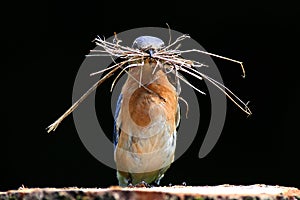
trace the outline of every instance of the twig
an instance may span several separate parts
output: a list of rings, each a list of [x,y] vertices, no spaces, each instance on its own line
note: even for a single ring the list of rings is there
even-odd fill
[[[91,74],[91,76],[102,73],[106,71],[110,71],[105,76],[98,81],[85,93],[58,119],[54,123],[47,127],[48,132],[54,131],[63,120],[65,118],[77,108],[80,103],[84,100],[100,85],[118,69],[123,69],[112,82],[111,91],[117,79],[125,72],[138,83],[140,88],[141,87],[152,93],[156,93],[151,90],[142,84],[142,68],[141,69],[139,80],[137,80],[125,69],[136,67],[141,67],[144,65],[144,59],[152,57],[157,63],[152,72],[154,74],[157,67],[163,68],[164,64],[167,64],[172,66],[169,71],[163,73],[166,74],[172,72],[175,76],[179,85],[179,80],[181,80],[200,93],[206,94],[193,85],[182,76],[178,74],[178,70],[195,77],[200,80],[204,78],[210,82],[219,89],[234,103],[245,112],[250,115],[251,112],[247,104],[242,101],[230,90],[222,84],[202,73],[192,68],[197,67],[208,66],[197,61],[182,58],[180,55],[184,53],[196,52],[238,63],[240,64],[243,72],[243,76],[245,79],[245,71],[242,62],[222,56],[196,49],[186,50],[178,50],[181,41],[191,37],[188,35],[183,35],[178,37],[175,41],[171,43],[171,33],[169,25],[167,24],[170,36],[168,45],[161,49],[151,55],[145,51],[120,45],[121,41],[118,39],[116,33],[113,44],[97,36],[94,40],[97,46],[101,47],[101,50],[91,50],[90,53],[97,53],[87,55],[88,57],[93,56],[110,56],[115,64],[107,68]],[[121,62],[116,63],[113,57],[119,57],[126,60]],[[176,49],[169,49],[176,44],[177,44]],[[124,69],[122,66],[129,63]],[[159,98],[165,99],[158,94]],[[133,63],[140,60],[140,63]]]
[[[169,40],[168,45],[172,44],[171,43],[172,38],[170,26],[169,26],[167,22],[166,24],[168,28],[169,34]]]
[[[212,56],[217,57],[222,59],[227,60],[238,63],[242,66],[241,67],[243,73],[242,77],[245,78],[246,75],[245,72],[243,65],[241,61],[236,61],[238,60],[231,59],[227,57],[222,56],[215,54],[204,51],[202,51],[197,49],[194,49],[190,50],[180,51],[180,53],[198,52],[201,53]]]
[[[61,117],[57,119],[54,123],[47,127],[47,132],[55,131],[58,126],[63,120],[64,119],[77,108],[80,103],[84,100],[100,85],[108,78],[113,75],[113,73],[119,68],[117,67],[111,70],[111,71],[98,81],[85,93],[65,112]]]
[[[186,106],[186,120],[188,117],[189,107],[188,103],[184,98],[179,96],[178,99],[184,102]]]

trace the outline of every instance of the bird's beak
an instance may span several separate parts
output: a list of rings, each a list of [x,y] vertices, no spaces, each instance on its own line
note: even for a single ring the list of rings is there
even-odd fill
[[[154,50],[152,49],[150,49],[148,50],[150,58],[153,56],[154,52]]]

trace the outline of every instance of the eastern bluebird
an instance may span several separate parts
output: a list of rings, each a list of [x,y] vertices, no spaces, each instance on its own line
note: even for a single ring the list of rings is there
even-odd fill
[[[242,62],[207,52],[195,49],[182,51],[175,49],[169,49],[171,46],[188,37],[187,35],[180,36],[171,44],[165,46],[163,41],[158,38],[150,36],[142,36],[135,39],[131,48],[119,45],[120,40],[115,36],[115,43],[106,42],[99,37],[95,39],[97,45],[105,50],[94,50],[93,52],[108,53],[103,56],[116,56],[126,60],[98,72],[93,73],[93,75],[109,70],[111,70],[98,81],[67,110],[64,114],[48,127],[48,132],[54,131],[64,118],[70,114],[81,102],[103,82],[119,69],[122,69],[121,73],[117,76],[115,80],[125,71],[128,75],[127,79],[122,89],[116,105],[114,132],[113,138],[114,142],[114,157],[117,168],[117,177],[120,185],[123,186],[130,184],[136,185],[144,182],[148,184],[158,184],[173,161],[175,152],[177,130],[180,120],[180,108],[178,102],[180,91],[179,79],[186,83],[198,92],[204,93],[191,84],[180,75],[178,71],[186,73],[200,80],[204,79],[214,85],[219,89],[233,102],[241,109],[250,116],[251,112],[247,104],[242,101],[231,91],[221,83],[192,68],[204,66],[199,62],[185,59],[181,57],[181,53],[196,52],[220,58],[234,62],[239,63],[243,71],[243,78],[245,73]],[[173,74],[175,79],[171,79],[169,74]]]
[[[128,77],[122,89],[116,106],[114,134],[115,160],[117,168],[117,176],[120,186],[127,186],[129,183],[135,185],[144,182],[148,184],[158,184],[171,164],[174,160],[174,156],[176,144],[176,129],[180,120],[180,110],[178,102],[178,89],[170,81],[165,70],[170,66],[166,63],[159,63],[151,57],[152,54],[164,47],[164,43],[161,39],[150,36],[142,36],[135,39],[132,48],[140,50],[149,53],[150,56],[144,59],[143,65],[128,69]]]

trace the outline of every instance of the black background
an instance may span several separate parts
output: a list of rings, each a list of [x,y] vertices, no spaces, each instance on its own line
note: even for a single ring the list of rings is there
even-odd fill
[[[289,4],[247,3],[232,4],[203,1],[198,4],[186,1],[165,3],[152,1],[128,2],[109,1],[105,2],[87,1],[78,3],[71,1],[58,2],[52,1],[41,3],[15,2],[7,7],[7,11],[2,18],[2,31],[5,35],[1,39],[5,52],[1,67],[2,93],[2,112],[0,143],[0,191],[17,188],[23,184],[28,187],[104,187],[117,184],[115,171],[101,164],[85,149],[76,132],[72,117],[68,117],[54,133],[47,134],[45,128],[55,120],[71,105],[72,89],[77,71],[89,50],[94,48],[92,41],[96,35],[110,36],[115,32],[119,32],[134,28],[151,26],[158,27],[166,27],[165,23],[169,24],[172,29],[189,34],[203,46],[207,51],[243,61],[247,74],[246,79],[242,79],[238,64],[215,59],[226,85],[234,91],[244,100],[250,100],[253,115],[249,117],[228,101],[228,111],[224,129],[219,141],[209,155],[202,159],[197,156],[204,136],[201,130],[188,151],[172,165],[162,181],[162,185],[181,184],[184,180],[189,185],[246,184],[258,183],[300,187],[299,156],[298,102],[299,84],[296,71],[299,66],[298,53],[299,22],[297,20],[297,6]],[[111,121],[106,122],[112,125]]]

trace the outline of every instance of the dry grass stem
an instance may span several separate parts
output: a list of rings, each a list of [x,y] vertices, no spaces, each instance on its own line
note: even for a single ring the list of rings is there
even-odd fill
[[[181,75],[177,72],[182,72],[190,75],[200,80],[204,79],[208,81],[218,88],[221,91],[235,104],[242,110],[250,116],[251,112],[248,106],[248,101],[246,104],[240,99],[230,90],[222,84],[195,69],[203,66],[208,67],[208,66],[198,61],[186,59],[182,57],[182,54],[193,52],[197,52],[203,54],[223,59],[240,64],[243,74],[242,76],[245,77],[245,71],[242,62],[222,56],[196,49],[186,50],[179,50],[180,42],[191,37],[188,35],[183,35],[178,37],[175,41],[171,43],[171,33],[170,36],[168,45],[150,55],[150,54],[142,50],[120,45],[121,41],[118,39],[116,34],[113,42],[109,42],[98,36],[94,41],[97,46],[102,49],[91,50],[89,56],[110,56],[114,64],[107,68],[91,74],[91,76],[104,73],[102,72],[109,72],[98,81],[77,101],[59,118],[47,128],[49,132],[54,131],[63,120],[65,118],[76,109],[81,102],[85,99],[101,84],[115,73],[117,69],[122,69],[120,73],[115,78],[111,86],[111,92],[119,77],[125,72],[139,84],[139,86],[144,88],[148,91],[154,93],[148,87],[144,86],[141,82],[143,74],[141,68],[139,80],[134,77],[126,70],[135,67],[143,67],[145,59],[154,59],[157,63],[153,70],[154,74],[158,67],[163,70],[165,74],[172,73],[175,77],[177,86],[179,86],[179,80],[180,80],[187,84],[201,94],[205,94],[205,93],[193,85]],[[123,61],[116,63],[114,59],[118,57],[124,60]],[[170,49],[176,45],[177,45],[174,49]],[[186,101],[180,98],[182,100],[188,105]],[[170,66],[167,69],[166,66]]]

